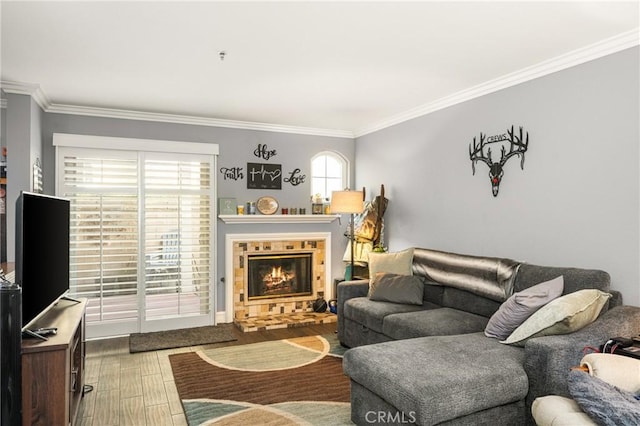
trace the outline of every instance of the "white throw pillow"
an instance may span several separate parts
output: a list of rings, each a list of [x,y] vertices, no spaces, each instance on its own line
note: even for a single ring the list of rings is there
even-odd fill
[[[369,271],[370,283],[372,283],[375,278],[377,273],[381,272],[390,273],[401,275],[413,275],[412,270],[412,265],[414,248],[410,248],[399,252],[387,253],[377,253],[373,252],[369,253]]]
[[[572,333],[595,321],[611,295],[596,289],[584,289],[563,296],[553,300],[541,308],[532,315],[511,334],[503,343],[523,346],[527,339],[534,337]]]

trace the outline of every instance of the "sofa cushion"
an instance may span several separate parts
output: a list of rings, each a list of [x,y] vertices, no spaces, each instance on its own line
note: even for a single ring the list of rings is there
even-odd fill
[[[519,292],[515,293],[501,305],[497,312],[490,318],[485,331],[486,336],[504,340],[519,326],[537,310],[552,300],[558,297],[562,294],[564,286],[563,277],[560,276],[536,285]]]
[[[523,263],[519,268],[515,279],[514,290],[516,292],[562,275],[564,282],[564,290],[563,294],[569,294],[587,288],[600,290],[606,292],[610,290],[610,276],[607,272],[600,270],[579,268],[543,266]]]
[[[424,309],[423,306],[376,301],[372,301],[367,297],[359,297],[348,300],[344,305],[343,310],[344,317],[350,319],[375,331],[382,333],[383,327],[383,321],[386,315],[403,312],[410,312]]]
[[[571,333],[580,329],[596,320],[611,294],[594,289],[584,289],[555,299],[538,310],[513,332],[503,343],[523,345],[528,338]]]
[[[437,308],[413,312],[408,312],[396,314],[391,314],[385,317],[383,323],[383,333],[396,340],[420,337],[464,334],[482,331],[485,327],[487,322],[487,318],[482,316],[459,310],[448,308]]]
[[[461,336],[437,336],[395,341],[359,347],[348,350],[344,355],[343,362],[344,371],[349,377],[404,413],[415,413],[417,424],[435,424],[524,399],[528,391],[528,379],[522,365],[524,361],[524,350],[517,347],[502,345],[496,340],[488,338],[480,332]]]
[[[412,265],[414,249],[410,248],[399,252],[382,253],[371,252],[368,257],[369,273],[370,281],[372,282],[378,272],[382,272],[393,273],[403,275],[413,275],[412,270]]]
[[[465,311],[484,316],[488,319],[498,310],[501,303],[487,298],[481,297],[473,293],[456,288],[450,287],[444,287],[443,289],[441,306]],[[425,293],[428,291],[425,287]]]
[[[371,282],[369,292],[369,299],[377,301],[385,301],[395,303],[422,305],[423,301],[424,283],[420,277],[409,275],[402,275],[383,272],[378,272]]]
[[[424,300],[442,306],[443,298],[445,287],[435,284],[429,282],[425,280],[424,296]]]

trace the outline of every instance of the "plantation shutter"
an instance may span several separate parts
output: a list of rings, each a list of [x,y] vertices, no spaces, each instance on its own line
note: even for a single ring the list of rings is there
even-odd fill
[[[70,247],[70,292],[72,296],[89,298],[85,317],[89,322],[117,319],[136,319],[138,315],[136,295],[138,276],[138,162],[136,153],[111,151],[107,155],[90,150],[77,150],[63,155],[62,196],[71,200]]]
[[[168,315],[177,315],[205,313],[210,309],[208,303],[209,298],[211,275],[210,265],[211,249],[210,245],[212,220],[210,208],[211,202],[211,163],[206,157],[196,158],[192,155],[187,158],[177,160],[160,155],[147,155],[144,164],[145,188],[144,206],[145,246],[146,262],[145,266],[146,300],[146,318],[162,317]],[[159,295],[167,292],[177,294],[179,303],[167,306]]]
[[[70,292],[72,297],[87,297],[87,337],[94,337],[213,324],[214,320],[215,244],[215,182],[214,178],[216,145],[55,134],[53,139],[56,146],[56,162],[57,194],[71,200],[70,246]],[[84,148],[88,146],[99,145],[99,148]]]

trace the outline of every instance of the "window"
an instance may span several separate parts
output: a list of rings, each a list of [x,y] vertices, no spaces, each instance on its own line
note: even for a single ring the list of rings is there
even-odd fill
[[[311,159],[311,195],[320,194],[324,200],[330,197],[332,192],[342,190],[349,186],[348,177],[348,161],[341,155],[334,152],[325,151],[317,154]]]
[[[212,178],[216,155],[196,153],[174,153],[183,147],[187,152],[196,145],[206,145],[199,150],[218,150],[216,145],[172,142],[170,152],[138,151],[133,148],[149,148],[148,141],[69,135],[54,135],[54,143],[57,147],[57,194],[71,200],[70,249],[70,295],[88,298],[86,317],[88,337],[96,337],[135,332],[213,324],[215,237],[215,182]],[[74,145],[95,145],[96,139],[101,148],[80,148]],[[154,148],[162,150],[164,141],[155,141]],[[114,149],[103,149],[104,138]]]

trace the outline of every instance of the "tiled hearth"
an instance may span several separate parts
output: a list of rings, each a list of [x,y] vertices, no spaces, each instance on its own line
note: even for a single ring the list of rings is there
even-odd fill
[[[331,299],[330,274],[331,244],[330,233],[275,233],[271,234],[227,234],[225,254],[227,263],[226,272],[226,291],[227,297],[226,310],[232,309],[234,324],[244,331],[264,330],[336,322],[336,315],[327,312],[321,314],[313,312],[313,302],[319,297],[323,297],[327,300]],[[299,253],[312,253],[312,291],[310,295],[300,295],[285,297],[277,296],[255,300],[248,300],[247,275],[247,260],[249,256],[257,254],[268,254],[285,255]]]
[[[240,329],[245,332],[297,327],[322,324],[333,323],[337,322],[337,316],[331,313],[301,312],[303,313],[297,313],[270,315],[254,317],[250,317],[243,319],[238,319],[234,320],[234,324]]]

